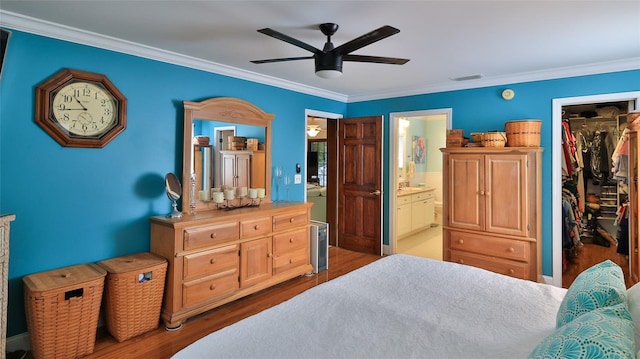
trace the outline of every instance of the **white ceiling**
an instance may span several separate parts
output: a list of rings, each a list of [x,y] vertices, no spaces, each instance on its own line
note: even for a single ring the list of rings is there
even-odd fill
[[[0,5],[0,24],[7,27],[177,63],[333,98],[354,101],[500,84],[640,68],[640,1],[338,1],[109,1],[1,0]],[[250,60],[312,55],[305,50],[259,33],[257,29],[269,27],[321,49],[326,39],[316,25],[333,21],[341,26],[332,39],[335,47],[385,24],[401,29],[399,33],[354,52],[354,54],[410,58],[406,65],[391,65],[345,62],[342,77],[335,79],[322,79],[315,76],[313,60],[263,64],[252,64]],[[458,82],[449,79],[483,73],[483,79]]]

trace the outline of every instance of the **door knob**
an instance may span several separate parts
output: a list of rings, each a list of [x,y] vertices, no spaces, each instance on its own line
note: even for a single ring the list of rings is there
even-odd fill
[[[376,190],[372,192],[369,193],[372,195],[380,195],[381,193],[381,191],[380,190]]]

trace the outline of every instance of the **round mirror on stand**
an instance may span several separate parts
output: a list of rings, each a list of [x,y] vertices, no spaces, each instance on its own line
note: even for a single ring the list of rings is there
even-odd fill
[[[174,173],[167,173],[165,177],[165,182],[166,190],[168,198],[172,201],[172,205],[173,211],[166,216],[169,218],[182,218],[182,213],[177,210],[177,201],[181,198],[182,194],[182,188],[180,182],[177,177]]]

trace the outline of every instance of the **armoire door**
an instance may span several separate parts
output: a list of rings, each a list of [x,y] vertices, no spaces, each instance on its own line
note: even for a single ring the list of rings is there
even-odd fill
[[[484,155],[480,154],[450,154],[445,165],[446,178],[448,189],[448,210],[446,223],[451,227],[474,230],[484,230],[485,213],[484,206]]]
[[[527,154],[499,154],[499,155],[485,155],[485,187],[484,191],[486,220],[485,230],[495,233],[520,236],[528,236],[530,225],[527,221],[529,207],[527,201],[528,195]]]

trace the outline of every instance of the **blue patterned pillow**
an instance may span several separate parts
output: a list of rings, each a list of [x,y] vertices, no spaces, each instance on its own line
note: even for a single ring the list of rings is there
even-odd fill
[[[625,302],[614,306],[597,309],[584,314],[565,325],[557,329],[536,346],[528,358],[560,358],[567,359],[590,358],[635,358],[635,348],[633,323]]]
[[[558,328],[570,322],[576,318],[594,309],[615,305],[621,303],[626,303],[626,287],[623,274],[621,268],[609,259],[586,270],[579,275],[569,288],[559,308],[556,318],[556,327]]]

